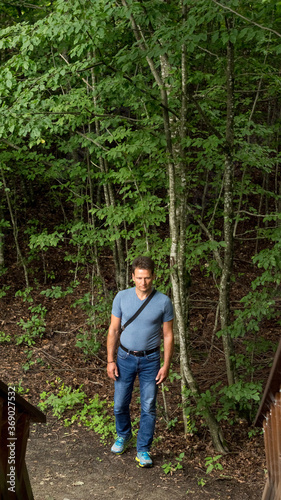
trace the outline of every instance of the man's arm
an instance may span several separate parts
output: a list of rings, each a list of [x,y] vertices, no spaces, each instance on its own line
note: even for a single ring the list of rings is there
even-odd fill
[[[165,381],[168,375],[174,348],[174,343],[173,324],[173,320],[163,323],[164,352],[164,362],[157,375],[156,380],[157,385]]]
[[[115,357],[117,345],[120,333],[121,319],[111,314],[111,322],[109,328],[107,339],[107,374],[112,380],[116,380],[118,376],[118,370],[115,361]]]

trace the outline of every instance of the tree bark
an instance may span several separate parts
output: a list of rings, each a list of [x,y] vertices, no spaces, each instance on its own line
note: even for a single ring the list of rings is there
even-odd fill
[[[230,282],[232,270],[233,254],[233,184],[234,166],[233,161],[234,125],[234,50],[232,42],[229,39],[227,47],[227,67],[226,71],[227,89],[227,107],[226,130],[226,149],[225,160],[224,183],[224,240],[225,244],[221,278],[220,283],[219,295],[220,319],[228,383],[231,386],[235,381],[235,371],[232,359],[233,353],[233,347],[231,338],[227,329],[230,323]],[[226,20],[229,34],[232,27],[232,20]]]
[[[13,230],[13,234],[17,253],[17,257],[19,261],[22,266],[24,273],[26,285],[27,289],[29,286],[29,282],[28,273],[20,247],[18,237],[18,229],[17,224],[15,219],[11,202],[9,194],[9,190],[7,186],[3,168],[0,164],[0,169],[4,188],[11,221]]]

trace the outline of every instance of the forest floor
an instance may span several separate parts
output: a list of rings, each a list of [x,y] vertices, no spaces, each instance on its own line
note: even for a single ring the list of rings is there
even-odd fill
[[[184,437],[182,417],[180,380],[175,377],[166,383],[166,393],[158,392],[158,416],[154,442],[151,450],[155,466],[150,469],[140,469],[135,462],[135,450],[132,445],[122,456],[116,457],[110,451],[113,438],[106,442],[101,442],[99,435],[76,422],[67,428],[63,424],[64,417],[73,415],[71,410],[59,420],[52,415],[51,409],[47,409],[47,424],[31,424],[26,461],[35,500],[80,500],[103,499],[166,500],[191,498],[195,500],[260,500],[266,480],[266,463],[262,432],[254,433],[249,439],[249,431],[254,429],[245,419],[234,419],[233,425],[226,421],[222,422],[224,436],[230,452],[218,458],[221,468],[206,475],[206,457],[217,457],[208,431],[197,416],[197,431]],[[62,383],[74,389],[81,388],[92,399],[97,393],[100,399],[107,402],[109,414],[113,417],[113,385],[106,375],[106,336],[104,332],[100,338],[101,346],[96,355],[88,356],[76,345],[78,332],[87,331],[87,315],[80,307],[73,308],[73,301],[81,299],[89,289],[88,278],[79,278],[80,284],[72,296],[68,295],[63,298],[51,299],[39,293],[48,287],[34,283],[32,293],[33,305],[39,304],[47,309],[46,330],[42,338],[36,338],[32,358],[28,360],[27,347],[25,343],[17,345],[14,338],[23,332],[18,322],[30,318],[29,303],[15,295],[16,291],[26,289],[21,270],[8,257],[8,272],[0,278],[0,285],[6,285],[7,295],[0,297],[0,334],[12,338],[9,342],[0,341],[0,379],[9,385],[15,385],[19,394],[37,407],[42,391],[57,391]],[[192,308],[190,320],[193,333],[191,345],[191,365],[202,390],[220,381],[225,382],[225,367],[223,351],[219,340],[215,339],[211,350],[217,300],[216,291],[199,272],[193,276]],[[248,273],[247,255],[238,263],[241,279],[236,280],[232,297],[239,299],[247,290],[252,277]],[[50,268],[55,268],[56,280],[54,284],[64,289],[70,284],[65,264],[54,254]],[[269,374],[269,363],[273,361],[274,352],[269,350],[259,361],[259,371],[254,373],[265,385]],[[280,331],[272,325],[265,325],[265,334],[268,340],[277,343]],[[137,388],[131,404],[132,419],[136,420],[139,415]],[[173,374],[180,374],[178,347],[176,347],[172,369]],[[184,454],[182,461],[177,459]],[[165,413],[164,396],[167,409]]]
[[[195,500],[229,499],[234,500],[257,500],[261,498],[266,478],[264,473],[266,469],[263,438],[260,433],[250,439],[248,437],[249,426],[245,420],[238,421],[232,426],[225,425],[225,437],[229,447],[229,453],[218,460],[222,470],[215,470],[207,476],[205,458],[216,456],[208,431],[201,426],[197,432],[184,438],[180,405],[181,400],[179,379],[167,383],[166,401],[170,420],[174,420],[174,424],[169,430],[165,420],[163,395],[160,390],[157,428],[152,453],[155,466],[151,469],[141,469],[136,465],[134,446],[130,447],[122,456],[116,457],[110,451],[111,442],[101,443],[99,435],[75,423],[69,427],[64,427],[63,419],[59,420],[47,411],[47,424],[32,424],[26,460],[35,500],[83,500],[112,498],[141,500],[146,499],[163,500],[191,498]],[[42,391],[48,391],[62,383],[75,389],[83,385],[83,390],[90,398],[98,394],[101,400],[111,403],[113,398],[113,385],[106,375],[105,339],[97,355],[87,357],[76,345],[76,334],[85,322],[84,312],[70,308],[71,298],[67,297],[48,304],[49,313],[47,333],[33,347],[35,363],[26,369],[26,345],[18,345],[13,341],[0,344],[0,354],[1,358],[0,377],[5,383],[15,385],[22,396],[34,405],[38,405]],[[18,320],[27,316],[26,306],[20,298],[8,295],[0,300],[1,316],[0,330],[13,339],[19,331]],[[211,360],[206,364],[197,362],[200,367],[200,380],[215,381],[224,375],[220,351],[214,348]],[[133,419],[138,417],[137,392],[132,401]],[[176,349],[173,370],[179,372],[179,356]],[[177,459],[183,452],[182,469],[176,470]],[[170,464],[167,474],[164,470],[165,465]]]

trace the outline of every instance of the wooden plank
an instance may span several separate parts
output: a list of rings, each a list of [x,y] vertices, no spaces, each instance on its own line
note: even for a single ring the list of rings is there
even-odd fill
[[[1,500],[10,500],[11,496],[8,490],[7,477],[8,454],[8,450],[7,446],[8,442],[7,440],[8,434],[8,418],[7,409],[8,409],[6,400],[1,399],[1,410],[0,433],[0,480],[1,496]]]
[[[17,453],[16,460],[17,464],[16,485],[16,490],[17,498],[21,500],[33,500],[33,495],[29,479],[25,461],[25,455],[27,446],[27,442],[29,434],[29,429],[30,417],[25,413],[21,413],[18,418],[17,423],[17,432],[18,442],[20,439],[20,446],[17,447]]]
[[[26,412],[30,417],[33,422],[40,422],[45,423],[46,421],[46,415],[37,408],[28,402],[26,400],[16,393],[15,394],[15,399],[16,405],[22,412]],[[8,399],[8,386],[2,381],[0,381],[0,398],[2,398],[6,400]]]
[[[271,406],[271,426],[272,436],[271,443],[272,465],[272,478],[274,482],[276,491],[279,483],[279,464],[278,441],[278,428],[280,424],[277,419],[278,417],[278,413],[277,401],[275,398],[275,402]]]
[[[281,375],[281,340],[280,340],[274,359],[273,363],[268,379],[263,395],[256,417],[254,423],[255,426],[263,426],[263,421],[267,412],[270,411],[270,406],[274,399],[274,395],[280,391]]]
[[[0,399],[0,500],[34,500],[31,486],[25,461],[25,457],[29,432],[30,421],[38,418],[33,411],[30,415],[29,408],[25,405],[19,405],[16,399],[13,407],[16,433],[11,437],[9,433],[8,408],[11,410],[11,404],[9,407],[7,396],[2,392]],[[15,481],[15,492],[9,490],[13,486],[12,482],[8,483],[9,474],[15,475],[9,478]],[[9,458],[14,460],[14,463],[8,463]]]
[[[262,500],[275,500],[274,497],[275,496],[274,493],[273,487],[268,478],[263,492]]]

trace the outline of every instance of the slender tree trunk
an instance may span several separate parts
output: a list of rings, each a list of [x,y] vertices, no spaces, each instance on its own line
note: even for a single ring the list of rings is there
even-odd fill
[[[113,256],[115,267],[115,274],[117,289],[122,290],[126,288],[126,282],[127,284],[126,275],[126,267],[124,251],[123,244],[121,238],[117,238],[113,245]],[[104,184],[104,195],[107,208],[108,207],[115,206],[115,197],[113,188],[111,184],[107,183],[108,184]],[[99,164],[101,172],[106,173],[108,172],[108,167],[106,159],[101,156],[99,158]],[[96,87],[96,76],[94,70],[92,70],[92,88],[95,89]],[[100,124],[98,120],[95,121],[95,130],[98,137],[100,134]],[[97,98],[94,92],[93,97],[94,102],[97,106]],[[116,235],[118,233],[118,229],[115,225],[113,229]]]
[[[153,76],[159,88],[163,113],[163,123],[166,141],[167,161],[167,166],[169,185],[169,226],[171,243],[170,250],[170,256],[171,278],[174,308],[180,343],[181,368],[184,378],[187,382],[194,398],[197,403],[200,401],[200,391],[189,364],[186,317],[187,318],[184,280],[185,258],[185,229],[186,223],[185,219],[186,215],[185,206],[185,191],[179,191],[178,186],[185,180],[184,164],[183,159],[178,155],[180,148],[173,146],[172,135],[172,131],[169,113],[169,107],[168,88],[164,80],[169,64],[166,56],[162,56],[161,60],[162,66],[162,76],[159,72],[157,67],[148,55],[146,58]],[[225,453],[226,449],[219,426],[209,408],[204,408],[204,416],[210,431],[214,447],[219,453]],[[141,28],[136,22],[131,12],[130,18],[132,29],[141,50],[145,51],[147,46],[144,34]],[[182,124],[181,126],[182,134],[185,134],[186,106],[185,96],[183,97]],[[128,7],[126,0],[122,0],[122,5]],[[186,74],[183,78],[183,85],[186,86]],[[185,57],[183,52],[183,64]],[[177,163],[174,161],[177,157]]]
[[[3,184],[5,191],[7,203],[10,215],[11,223],[12,223],[13,233],[16,249],[17,254],[17,258],[20,263],[22,266],[24,273],[26,285],[26,287],[29,287],[28,271],[24,261],[23,255],[22,255],[18,239],[18,230],[16,222],[14,215],[10,198],[9,194],[9,190],[7,186],[3,168],[1,164],[0,163],[0,167]]]
[[[229,333],[227,329],[230,323],[230,282],[232,269],[233,255],[233,173],[234,169],[233,160],[233,151],[234,133],[233,129],[234,117],[234,52],[233,45],[229,40],[227,48],[227,69],[226,73],[227,81],[227,110],[226,133],[226,149],[224,179],[224,239],[225,245],[219,294],[220,316],[221,328],[223,333],[222,336],[225,358],[227,375],[229,386],[235,382],[235,372],[232,359],[233,351],[232,341]],[[232,22],[227,20],[228,31],[232,28]]]

